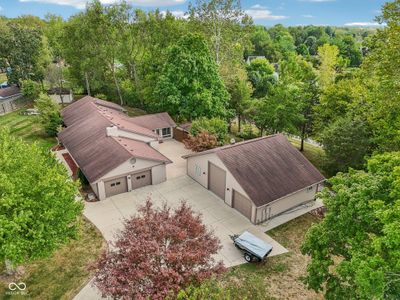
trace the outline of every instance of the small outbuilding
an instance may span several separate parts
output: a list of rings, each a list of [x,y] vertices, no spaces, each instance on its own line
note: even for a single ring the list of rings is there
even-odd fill
[[[17,102],[18,99],[22,97],[22,95],[21,91],[19,87],[15,85],[10,86],[2,87],[0,89],[0,115],[2,115],[16,110],[21,107],[20,103]]]
[[[57,87],[50,89],[47,92],[47,93],[53,101],[59,104],[68,104],[73,102],[73,97],[72,90],[66,88],[62,88]]]
[[[187,160],[187,174],[196,181],[219,197],[227,204],[248,218],[251,222],[256,224],[270,219],[286,212],[298,206],[314,200],[317,193],[325,180],[324,176],[292,145],[284,135],[277,134],[221,147],[190,155],[184,156]]]

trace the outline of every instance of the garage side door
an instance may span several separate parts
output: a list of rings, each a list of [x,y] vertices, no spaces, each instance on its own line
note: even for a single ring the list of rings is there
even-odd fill
[[[223,200],[225,200],[226,178],[226,172],[220,168],[209,162],[208,165],[208,175],[209,173],[208,182],[208,189],[210,190]]]
[[[127,181],[126,177],[121,177],[119,178],[118,178],[108,181],[105,182],[105,189],[106,197],[110,197],[118,194],[128,192]]]
[[[233,202],[232,207],[234,208],[249,219],[250,220],[251,220],[252,210],[252,202],[246,197],[241,194],[235,190],[233,190]]]
[[[132,185],[132,189],[136,189],[145,186],[150,185],[152,184],[151,177],[151,170],[147,170],[139,173],[132,174],[131,177]]]

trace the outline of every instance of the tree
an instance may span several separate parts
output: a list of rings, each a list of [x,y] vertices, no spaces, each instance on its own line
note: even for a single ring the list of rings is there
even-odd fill
[[[159,101],[153,104],[156,110],[169,112],[171,115],[189,120],[201,117],[224,117],[228,114],[226,109],[229,99],[229,95],[223,83],[218,74],[217,66],[211,57],[205,41],[200,35],[194,34],[188,34],[180,39],[175,46],[170,47],[164,68],[155,89],[155,97]]]
[[[8,68],[7,77],[9,83],[14,83],[19,85],[22,80],[33,79],[31,80],[39,81],[43,80],[45,67],[48,63],[46,43],[40,30],[36,28],[31,28],[10,22],[8,22],[5,27],[3,32],[0,37],[0,60],[2,65]]]
[[[319,69],[320,75],[319,74],[320,80],[320,84],[323,89],[334,83],[336,72],[335,68],[338,63],[339,49],[334,45],[325,44],[322,46],[318,47],[318,55],[320,63]]]
[[[191,3],[189,5],[189,12],[192,20],[199,20],[201,25],[205,26],[205,32],[210,36],[213,52],[217,65],[220,65],[222,61],[229,58],[228,54],[232,52],[232,44],[234,44],[240,36],[239,26],[245,19],[246,21],[245,15],[241,8],[240,1],[236,0],[213,0],[209,1],[205,0],[196,0],[195,4]]]
[[[372,144],[370,139],[372,134],[368,124],[365,120],[361,119],[357,116],[347,115],[346,117],[340,118],[335,122],[324,130],[321,140],[324,147],[326,157],[325,170],[330,174],[334,174],[339,171],[346,172],[349,167],[360,169],[362,168],[365,162],[364,158],[372,152]]]
[[[215,135],[211,134],[207,131],[202,131],[195,135],[189,134],[188,138],[184,140],[183,141],[184,144],[186,148],[191,150],[195,152],[199,152],[207,150],[212,149],[218,146],[218,141]]]
[[[48,95],[42,93],[36,101],[35,99],[35,105],[40,112],[39,118],[44,127],[47,134],[51,136],[56,136],[62,123],[62,120],[60,114],[60,109],[59,105],[52,100]]]
[[[225,138],[228,132],[228,125],[225,120],[217,118],[213,118],[209,119],[205,118],[200,118],[195,120],[194,120],[191,127],[190,132],[193,136],[195,136],[204,131],[206,131],[212,135],[214,135],[217,139],[220,144],[224,144]]]
[[[139,208],[139,215],[125,221],[125,226],[113,246],[116,250],[106,252],[95,267],[96,271],[94,283],[103,294],[114,298],[133,299],[164,299],[175,294],[182,288],[192,283],[201,282],[212,275],[224,271],[221,263],[216,264],[212,257],[220,248],[219,240],[202,224],[201,215],[196,215],[186,203],[182,203],[179,207],[173,210],[164,203],[160,209],[155,209],[149,199],[145,205]]]
[[[400,152],[393,152],[373,156],[368,160],[367,171],[357,171],[352,169],[346,174],[341,173],[330,179],[331,189],[325,188],[320,195],[326,207],[325,218],[319,223],[311,227],[307,233],[302,248],[302,253],[311,256],[311,261],[308,266],[305,281],[308,287],[318,291],[324,291],[326,299],[396,299],[400,292],[400,267],[398,263],[400,259],[400,236],[397,231],[400,226],[400,187],[399,180]]]
[[[276,83],[277,80],[274,74],[275,70],[273,65],[268,62],[265,58],[257,58],[253,59],[247,67],[247,72],[249,80],[252,84],[254,89],[253,97],[258,98],[266,96],[271,87],[272,84]]]
[[[242,131],[241,130],[241,124],[246,110],[249,104],[250,98],[251,100],[252,89],[251,85],[247,81],[236,78],[232,86],[229,91],[231,96],[230,98],[229,107],[234,111],[238,121],[238,132]]]
[[[50,152],[45,151],[36,144],[28,144],[17,138],[13,137],[7,129],[1,129],[0,135],[0,259],[8,261],[14,266],[49,256],[62,245],[72,238],[76,237],[78,230],[79,220],[83,207],[81,202],[75,200],[78,190],[77,184],[70,179],[64,166],[57,162],[55,157]]]
[[[36,100],[39,96],[41,92],[41,89],[40,84],[34,81],[30,80],[25,80],[23,81],[22,82],[22,87],[21,91],[24,96],[31,100]]]

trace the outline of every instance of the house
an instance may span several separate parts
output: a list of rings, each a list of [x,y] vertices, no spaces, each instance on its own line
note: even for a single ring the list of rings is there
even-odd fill
[[[166,164],[172,163],[169,159],[156,150],[158,145],[163,138],[172,138],[172,128],[176,126],[167,113],[155,114],[132,118],[128,117],[120,105],[87,96],[63,109],[61,113],[66,128],[59,135],[59,140],[68,151],[70,155],[87,179],[96,195],[101,200],[114,195],[127,192],[140,187],[160,183],[166,180]]]
[[[225,146],[185,156],[187,160],[187,174],[196,181],[219,197],[228,205],[232,207],[248,218],[251,222],[256,224],[267,220],[302,204],[315,200],[315,196],[325,179],[323,175],[294,147],[290,143],[284,135],[277,134]]]
[[[0,90],[0,115],[2,115],[16,110],[21,107],[21,103],[17,102],[16,100],[17,100],[23,96],[19,87],[15,85],[3,87],[3,84]]]
[[[73,102],[73,97],[72,90],[66,88],[62,88],[54,87],[56,88],[49,89],[47,92],[47,93],[56,103],[60,104],[62,103],[67,104]]]

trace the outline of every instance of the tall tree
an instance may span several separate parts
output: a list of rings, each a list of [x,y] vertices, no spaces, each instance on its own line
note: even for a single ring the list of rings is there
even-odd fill
[[[43,80],[44,76],[44,70],[48,62],[46,44],[40,29],[23,26],[14,22],[7,22],[7,23],[0,37],[0,63],[4,68],[8,68],[7,75],[9,83],[14,83],[19,85],[22,80],[32,79],[36,81]]]
[[[83,207],[82,203],[75,199],[78,192],[77,184],[71,181],[64,166],[60,164],[52,154],[35,144],[27,144],[21,140],[12,136],[7,129],[1,129],[0,135],[0,258],[10,262],[13,266],[41,258],[47,257],[70,239],[76,237],[81,212]]]
[[[211,56],[207,46],[204,40],[200,35],[194,34],[188,34],[180,39],[175,46],[170,47],[164,68],[155,89],[155,98],[159,101],[153,104],[155,109],[168,111],[171,115],[189,120],[200,117],[225,117],[227,114],[227,107],[229,95],[222,81],[219,76],[217,67]]]
[[[241,124],[246,110],[249,104],[251,97],[252,92],[252,88],[249,82],[248,82],[237,77],[233,85],[229,90],[231,96],[230,99],[229,106],[235,113],[238,123],[238,132],[242,131],[241,130]]]
[[[149,199],[144,206],[139,209],[139,215],[125,221],[125,226],[114,245],[116,251],[109,251],[105,253],[95,267],[96,271],[94,283],[103,294],[114,298],[131,299],[164,299],[168,296],[172,297],[181,289],[192,283],[198,283],[208,278],[214,273],[224,271],[221,263],[216,264],[212,257],[220,247],[219,241],[206,227],[201,221],[201,217],[193,212],[191,208],[184,203],[179,207],[173,210],[165,205],[159,209],[153,208],[152,203]]]
[[[318,56],[320,64],[319,67],[319,72],[320,82],[322,89],[326,88],[333,83],[334,83],[336,74],[336,70],[335,68],[338,63],[339,49],[334,45],[325,44],[322,46],[318,47]]]
[[[253,93],[253,97],[260,98],[266,96],[272,85],[276,83],[277,79],[275,72],[274,66],[268,62],[268,60],[264,58],[254,58],[247,67],[247,72],[249,80],[252,84],[254,89]]]
[[[359,171],[351,170],[346,174],[339,173],[336,177],[330,179],[331,189],[325,188],[320,196],[324,202],[327,210],[324,219],[310,229],[306,235],[302,248],[303,254],[311,255],[311,261],[307,267],[308,274],[305,280],[307,286],[317,291],[324,291],[326,299],[396,299],[400,293],[400,264],[400,237],[399,233],[400,223],[400,179],[399,175],[400,157],[400,151],[373,156],[368,162],[367,171]]]

